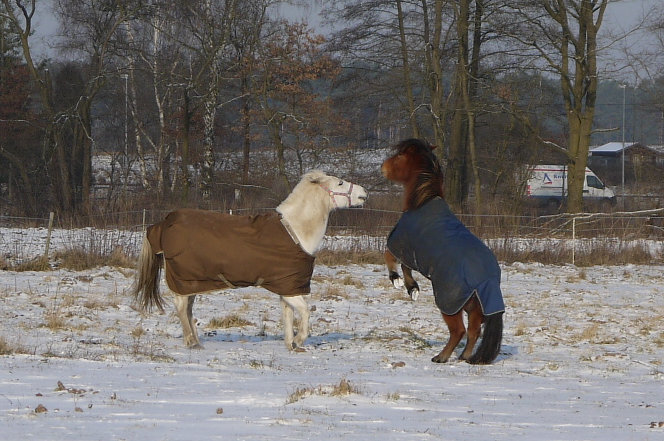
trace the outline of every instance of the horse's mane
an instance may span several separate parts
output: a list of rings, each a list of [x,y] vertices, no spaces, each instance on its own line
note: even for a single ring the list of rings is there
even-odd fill
[[[322,170],[311,170],[303,175],[298,183],[287,197],[277,208],[278,212],[286,206],[300,205],[302,200],[308,200],[307,209],[313,209],[312,204],[319,200],[323,205],[315,207],[321,210],[327,209],[327,203],[329,203],[327,196],[321,189],[320,185],[330,177]]]
[[[415,179],[412,185],[408,185],[405,189],[405,203],[406,209],[412,209],[417,208],[435,197],[439,197],[444,198],[444,177],[441,165],[433,152],[432,147],[422,140],[416,139],[409,139],[399,142],[395,147],[395,154],[405,154],[410,158],[411,172],[416,174]]]
[[[303,248],[310,254],[314,253],[322,240],[326,229],[329,212],[333,206],[328,194],[321,186],[331,179],[338,180],[319,170],[313,170],[303,175],[300,181],[284,201],[276,207],[276,211],[286,220],[297,236]]]

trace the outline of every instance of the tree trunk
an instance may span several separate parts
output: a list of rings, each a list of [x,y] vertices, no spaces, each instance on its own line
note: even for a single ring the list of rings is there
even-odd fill
[[[407,45],[404,24],[402,6],[402,0],[397,0],[398,22],[401,47],[401,52],[403,67],[404,87],[406,92],[407,102],[407,110],[411,126],[412,136],[416,138],[420,138],[415,109],[415,105],[410,74],[410,69]]]
[[[181,167],[183,188],[182,195],[182,200],[186,202],[189,197],[189,192],[191,184],[191,178],[189,172],[189,168],[190,160],[189,156],[190,146],[190,127],[192,114],[190,108],[189,88],[184,86],[183,93],[183,118],[181,158]]]
[[[250,133],[250,124],[251,120],[250,113],[250,99],[248,82],[249,82],[248,76],[243,74],[242,79],[242,93],[244,97],[242,109],[243,137],[243,157],[242,180],[242,185],[247,185],[249,181],[250,157],[250,148],[251,144]]]
[[[203,161],[201,167],[201,186],[202,196],[205,200],[209,200],[213,189],[214,179],[215,157],[214,145],[215,137],[215,122],[216,110],[217,92],[212,87],[204,99],[204,109],[203,120],[204,124],[203,151]]]
[[[468,94],[468,38],[469,0],[460,0],[458,10],[455,6],[455,12],[457,23],[458,52],[454,86],[454,112],[452,122],[449,153],[449,159],[446,172],[446,198],[450,205],[460,211],[468,193],[467,159],[468,155],[469,123],[467,112],[471,109],[467,108]]]
[[[445,134],[445,129],[446,111],[444,108],[444,91],[442,83],[442,74],[440,49],[442,30],[442,13],[444,0],[436,0],[434,4],[434,17],[433,19],[434,27],[432,35],[429,24],[429,16],[427,0],[422,0],[423,17],[424,25],[425,53],[426,68],[425,71],[430,97],[430,111],[431,117],[437,156],[442,159],[446,157],[445,148],[446,143]]]

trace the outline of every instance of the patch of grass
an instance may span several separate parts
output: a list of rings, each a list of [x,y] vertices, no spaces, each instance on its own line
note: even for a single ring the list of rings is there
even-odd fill
[[[391,393],[388,393],[386,397],[387,401],[397,401],[400,399],[400,395],[399,392],[395,392]]]
[[[50,271],[51,267],[48,259],[44,256],[40,256],[29,260],[12,266],[10,265],[6,268],[13,271],[21,272],[30,271]]]
[[[106,300],[89,299],[84,301],[82,305],[86,308],[92,310],[104,310],[110,307],[118,308],[118,301]]]
[[[323,290],[320,295],[320,301],[340,301],[343,299],[348,298],[348,294],[343,288],[335,284],[326,284]]]
[[[408,335],[408,339],[415,343],[417,349],[419,350],[431,348],[431,344],[423,338],[419,336],[416,332],[409,328],[404,326],[400,326],[398,330]]]
[[[28,352],[25,348],[19,345],[13,345],[8,342],[4,337],[0,336],[0,355],[23,354],[27,354]]]
[[[12,353],[13,353],[13,351],[4,337],[0,336],[0,355],[8,355]]]
[[[103,266],[108,266],[126,268],[133,268],[135,265],[135,261],[125,253],[121,247],[116,247],[110,253],[106,254],[96,251],[88,251],[82,248],[73,248],[58,252],[54,256],[60,267],[76,271],[80,271]]]
[[[346,379],[342,378],[338,385],[333,385],[330,395],[333,396],[343,396],[353,394],[361,394],[361,390],[356,386]]]
[[[290,393],[286,400],[286,404],[292,404],[308,396],[314,395],[316,393],[316,389],[312,387],[297,387],[294,391]]]
[[[58,262],[60,267],[76,271],[80,271],[97,267],[104,265],[105,259],[102,255],[95,253],[88,252],[80,248],[74,248],[56,253],[54,257]]]
[[[527,327],[525,324],[521,323],[519,323],[515,328],[514,332],[514,336],[522,336],[527,334]]]
[[[44,321],[43,326],[53,331],[57,330],[66,329],[66,321],[63,314],[61,310],[49,310],[44,313]]]
[[[224,317],[218,318],[212,318],[208,324],[206,328],[213,329],[222,329],[238,327],[250,326],[254,326],[253,323],[241,317],[236,314],[231,314]]]
[[[343,285],[350,286],[360,289],[363,289],[365,286],[363,282],[358,278],[354,277],[350,275],[348,275],[340,281]]]
[[[250,367],[254,369],[261,369],[265,368],[265,363],[259,360],[251,360],[249,364]]]
[[[130,333],[132,337],[138,340],[143,336],[144,336],[146,332],[144,328],[142,326],[138,325]]]
[[[587,341],[592,341],[597,339],[599,331],[599,324],[595,323],[592,323],[592,324],[583,330],[578,337],[580,339],[578,340]]]
[[[344,251],[321,250],[316,256],[316,261],[317,263],[329,266],[344,265],[351,263],[358,264],[384,264],[384,256],[382,252],[369,250],[365,251],[356,250]]]
[[[327,395],[335,397],[340,396],[344,396],[354,394],[361,394],[362,392],[360,388],[354,385],[348,380],[346,378],[342,378],[339,383],[331,386],[311,386],[299,387],[289,394],[286,404],[292,404],[306,397],[314,395],[319,395],[323,396]]]

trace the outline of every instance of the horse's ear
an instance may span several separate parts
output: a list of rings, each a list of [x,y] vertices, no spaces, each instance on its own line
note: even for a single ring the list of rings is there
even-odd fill
[[[304,178],[309,182],[315,184],[320,184],[323,178],[328,175],[323,172],[319,170],[313,170],[305,174]]]
[[[434,145],[429,145],[429,147],[432,151],[436,151],[434,150],[438,147]]]

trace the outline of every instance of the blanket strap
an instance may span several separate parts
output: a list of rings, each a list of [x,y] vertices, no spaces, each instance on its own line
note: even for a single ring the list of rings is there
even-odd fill
[[[237,287],[227,280],[227,278],[221,273],[219,273],[218,276],[221,281],[225,283],[226,283],[227,286],[232,289]]]
[[[295,244],[300,245],[300,242],[298,238],[293,229],[286,219],[284,218],[280,215],[280,220],[283,225],[291,237]]]

